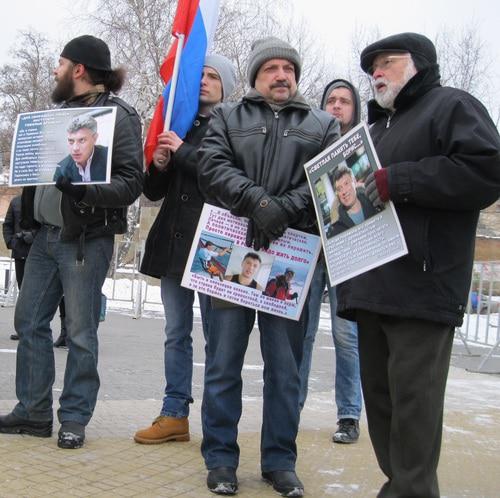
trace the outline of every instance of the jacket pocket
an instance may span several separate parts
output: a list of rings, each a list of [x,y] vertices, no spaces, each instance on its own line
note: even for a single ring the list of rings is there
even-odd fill
[[[267,135],[267,127],[263,125],[255,126],[250,128],[230,129],[228,131],[228,135],[231,137],[245,137],[249,136],[262,134],[263,135]]]
[[[424,272],[428,272],[433,270],[433,265],[430,248],[429,234],[430,220],[430,216],[428,213],[412,209],[411,211],[398,212],[398,214],[405,238],[409,253],[408,255],[420,268]]]
[[[295,129],[292,128],[283,130],[283,137],[296,137],[304,140],[308,142],[312,142],[316,144],[321,144],[322,142],[323,136],[318,134],[308,132],[301,129]]]

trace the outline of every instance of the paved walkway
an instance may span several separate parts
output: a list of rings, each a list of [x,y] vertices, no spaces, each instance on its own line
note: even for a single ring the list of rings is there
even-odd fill
[[[161,321],[143,318],[138,321],[110,312],[100,331],[102,386],[94,417],[88,427],[86,444],[81,450],[61,450],[57,448],[55,435],[50,439],[0,434],[0,497],[68,497],[72,496],[119,497],[214,497],[205,487],[206,473],[199,450],[201,439],[199,403],[202,365],[202,342],[195,347],[195,401],[190,414],[192,441],[149,446],[135,444],[131,437],[138,428],[148,425],[158,413],[161,395]],[[443,497],[496,498],[500,496],[500,377],[470,373],[452,366],[447,393],[443,448],[439,472]],[[298,444],[299,450],[298,473],[305,485],[307,497],[374,497],[384,480],[376,464],[367,433],[366,420],[361,421],[362,435],[358,444],[347,446],[335,445],[330,442],[335,416],[329,378],[323,381],[324,372],[333,369],[327,360],[331,353],[331,339],[326,331],[318,337],[313,367],[310,397],[303,413]],[[240,426],[241,463],[238,472],[241,497],[273,497],[278,495],[259,479],[259,433],[261,406],[259,392],[261,388],[257,333],[253,338],[246,361],[244,395],[244,411]],[[0,374],[2,378],[0,413],[10,411],[14,404],[15,343],[9,340],[12,310],[1,309],[0,314]],[[57,375],[54,392],[57,397],[66,353],[58,350],[56,354]],[[112,360],[122,356],[128,357],[127,367]],[[141,333],[152,337],[151,342],[137,340]]]

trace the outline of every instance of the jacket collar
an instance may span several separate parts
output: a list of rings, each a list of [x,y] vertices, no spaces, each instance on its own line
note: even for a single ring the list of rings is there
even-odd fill
[[[65,106],[70,107],[86,106],[90,106],[94,105],[99,98],[104,94],[107,93],[104,85],[99,84],[94,87],[88,92],[72,97],[65,102]]]
[[[305,99],[298,90],[293,97],[285,104],[283,105],[282,109],[289,108],[291,107],[306,110],[312,109]],[[255,88],[251,88],[243,98],[242,101],[245,102],[255,102],[264,103],[270,106],[269,102],[267,102],[263,95],[258,92]]]
[[[397,111],[410,106],[414,102],[433,88],[441,86],[439,68],[438,64],[434,64],[421,70],[412,78],[408,82],[401,90],[394,101],[394,106]],[[368,102],[368,123],[371,124],[381,118],[386,117],[391,114],[390,110],[383,108],[373,99]]]

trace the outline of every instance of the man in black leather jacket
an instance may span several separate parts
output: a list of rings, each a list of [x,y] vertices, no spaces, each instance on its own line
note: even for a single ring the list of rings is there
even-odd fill
[[[340,316],[357,320],[362,383],[370,435],[380,467],[388,479],[377,496],[394,498],[413,496],[435,498],[439,496],[437,472],[441,441],[444,395],[455,326],[461,325],[469,291],[474,253],[475,233],[480,210],[495,202],[500,190],[500,137],[484,106],[467,92],[441,86],[435,47],[429,39],[417,33],[403,33],[385,38],[366,47],[361,54],[361,68],[371,76],[375,99],[369,103],[370,132],[382,167],[365,180],[366,194],[376,207],[389,200],[394,202],[409,251],[407,255],[354,278],[338,287],[338,312]]]
[[[211,54],[206,57],[201,80],[200,96],[198,114],[187,136],[182,141],[174,131],[165,131],[158,136],[158,144],[153,154],[153,161],[145,175],[144,194],[150,199],[155,201],[164,198],[160,211],[147,237],[145,252],[141,266],[141,273],[161,279],[161,293],[166,317],[165,334],[165,394],[160,414],[148,428],[137,431],[134,438],[137,443],[153,444],[176,440],[181,441],[189,440],[189,405],[194,401],[191,395],[193,363],[192,340],[194,291],[181,287],[181,280],[203,205],[203,198],[198,187],[198,177],[199,161],[197,155],[199,145],[206,131],[213,107],[232,94],[235,84],[235,69],[231,62],[223,55]],[[205,324],[209,307],[209,296],[198,293],[203,328],[205,334]]]
[[[85,34],[68,42],[62,52],[54,73],[57,84],[52,96],[54,102],[66,107],[116,106],[117,110],[112,153],[111,184],[73,185],[67,177],[61,176],[55,186],[28,187],[23,190],[21,226],[25,229],[39,228],[26,263],[24,279],[15,312],[15,326],[20,338],[17,354],[16,393],[19,401],[12,412],[0,418],[0,432],[29,434],[41,437],[50,437],[52,433],[52,387],[54,380],[54,362],[50,323],[63,294],[65,298],[66,320],[69,351],[58,417],[61,424],[58,440],[59,448],[78,448],[84,444],[85,430],[94,410],[99,384],[97,367],[98,345],[97,332],[101,301],[101,291],[112,256],[115,234],[126,232],[126,208],[140,195],[142,187],[142,149],[140,120],[134,109],[110,92],[119,92],[125,75],[122,69],[112,70],[109,48],[102,40]]]
[[[249,59],[248,74],[251,89],[239,103],[217,105],[200,150],[201,167],[199,184],[208,201],[230,210],[233,215],[250,218],[246,244],[257,250],[268,247],[270,242],[282,236],[287,227],[309,229],[313,224],[310,193],[302,165],[339,137],[339,126],[336,120],[322,111],[312,109],[296,89],[300,76],[301,62],[297,51],[287,43],[275,38],[266,38],[255,42]],[[207,486],[216,494],[234,494],[237,489],[236,469],[238,465],[237,425],[241,414],[241,371],[250,333],[255,320],[255,310],[237,306],[232,308],[214,307],[210,311],[202,418],[203,432],[202,451],[208,471]],[[264,361],[264,398],[261,455],[262,477],[284,496],[302,496],[304,487],[295,473],[296,451],[296,438],[299,420],[299,371],[307,314],[304,310],[299,322],[260,312],[258,322],[261,335],[261,349]]]

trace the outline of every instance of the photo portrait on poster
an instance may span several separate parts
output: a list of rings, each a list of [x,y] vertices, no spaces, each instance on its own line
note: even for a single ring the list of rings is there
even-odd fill
[[[388,202],[381,208],[375,208],[366,195],[364,183],[368,175],[380,167],[366,124],[360,124],[309,162],[304,166],[311,190],[331,285],[336,285],[355,276],[402,256],[407,253],[406,243],[392,202]]]
[[[231,215],[229,211],[205,203],[181,284],[183,286],[212,296],[212,306],[217,307],[245,306],[295,320],[299,320],[321,246],[320,239],[316,235],[288,229],[282,237],[271,244],[268,250],[256,250],[245,245],[248,219]]]
[[[116,107],[92,107],[90,108],[69,108],[19,114],[14,135],[11,157],[9,180],[9,186],[47,185],[55,183],[59,177],[65,176],[73,183],[82,183],[89,184],[110,182],[113,138],[116,115]]]

